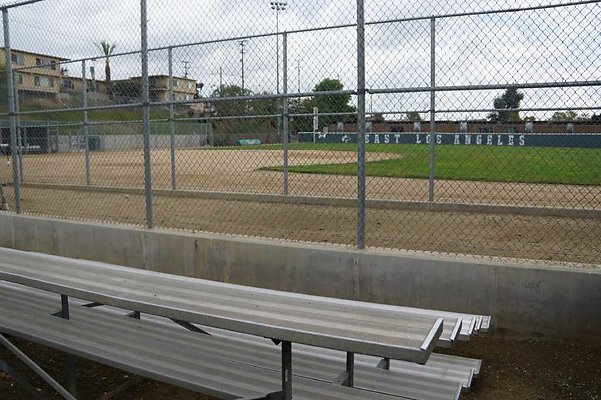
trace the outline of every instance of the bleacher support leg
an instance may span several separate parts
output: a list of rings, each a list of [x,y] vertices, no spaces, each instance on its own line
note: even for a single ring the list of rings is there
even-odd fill
[[[199,333],[211,336],[210,335],[209,333],[194,325],[186,321],[179,320],[175,319],[171,319],[173,322],[186,329],[192,332],[193,332]]]
[[[141,313],[138,311],[134,311],[130,313],[127,316],[131,318],[140,320],[141,318]]]
[[[345,386],[352,387],[354,386],[354,358],[355,354],[352,352],[347,352],[346,363],[346,372],[348,375],[347,381],[345,385]]]
[[[76,391],[75,366],[75,359],[73,355],[67,353],[66,362],[66,375],[67,389],[73,396],[77,396]],[[68,320],[70,318],[69,307],[69,300],[67,295],[61,295],[61,318]]]
[[[382,358],[379,363],[378,362],[377,368],[386,370],[390,370],[390,358]]]
[[[70,319],[69,304],[68,296],[66,295],[62,295],[61,293],[61,318],[66,319]]]
[[[284,341],[281,343],[282,347],[282,400],[292,400],[292,347],[291,342]]]
[[[73,396],[47,373],[24,353],[20,350],[5,337],[0,333],[0,344],[7,348],[10,352],[14,355],[32,370],[54,389],[66,400],[78,400]]]
[[[344,371],[340,373],[338,377],[335,379],[334,383],[338,385],[349,387],[354,387],[354,359],[355,353],[351,352],[346,352],[346,366]]]

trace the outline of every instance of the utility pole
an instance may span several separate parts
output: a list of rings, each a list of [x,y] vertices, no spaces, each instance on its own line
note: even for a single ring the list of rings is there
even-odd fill
[[[276,11],[276,86],[277,94],[281,93],[280,92],[279,87],[280,83],[279,74],[279,66],[280,62],[279,49],[279,15],[280,11],[285,11],[287,6],[287,2],[279,1],[270,2],[271,9]]]
[[[190,66],[191,62],[190,61],[182,60],[182,62],[184,65],[184,78],[187,79],[189,75]]]
[[[219,69],[219,97],[222,97],[223,95],[223,69],[221,66]]]
[[[243,94],[244,94],[245,86],[245,78],[244,63],[245,47],[247,40],[242,40],[237,43],[240,45],[241,63],[241,80],[242,84],[241,85]]]
[[[280,11],[285,11],[288,4],[284,1],[271,1],[270,3],[271,9],[276,12],[276,91],[279,96],[280,92],[280,65],[279,42],[280,41],[279,34],[279,15]],[[281,118],[278,118],[277,123],[277,131],[278,139],[281,135]],[[282,105],[280,99],[278,99],[277,104],[278,114]]]
[[[301,61],[299,60],[297,60],[297,64],[298,82],[298,93],[302,92],[301,91]]]

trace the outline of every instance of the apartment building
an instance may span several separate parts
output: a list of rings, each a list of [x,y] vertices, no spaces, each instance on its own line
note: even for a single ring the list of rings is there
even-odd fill
[[[160,75],[149,76],[149,92],[151,101],[167,101],[171,100],[180,101],[185,101],[192,100],[196,91],[196,81],[192,79],[180,77],[173,77],[173,99],[169,99],[169,76]]]
[[[163,102],[172,100],[179,101],[185,101],[192,100],[196,91],[196,81],[193,79],[182,77],[173,77],[173,99],[169,99],[169,75],[151,75],[149,78],[149,91],[150,101],[155,102]],[[135,82],[141,86],[141,77],[134,77],[129,79]]]
[[[68,59],[55,56],[12,49],[11,54],[12,67],[17,79],[16,84],[20,94],[27,95],[50,97],[56,97],[60,90],[61,86],[61,70],[60,63]],[[4,48],[0,48],[0,63],[4,64],[5,56]]]
[[[81,94],[83,90],[83,79],[80,77],[75,77],[67,76],[63,75],[62,78],[60,91],[64,93],[75,94]],[[99,80],[87,78],[86,80],[87,84],[87,92],[92,93],[107,94],[107,86],[105,80]]]

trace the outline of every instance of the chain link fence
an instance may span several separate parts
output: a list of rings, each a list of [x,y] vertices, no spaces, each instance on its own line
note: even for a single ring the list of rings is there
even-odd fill
[[[601,253],[601,6],[598,1],[563,2],[559,1],[446,2],[317,0],[207,2],[158,0],[87,2],[65,0],[7,2],[2,5],[4,36],[0,85],[0,150],[3,154],[0,175],[9,209],[21,213],[341,245],[550,261],[572,265],[597,264]]]

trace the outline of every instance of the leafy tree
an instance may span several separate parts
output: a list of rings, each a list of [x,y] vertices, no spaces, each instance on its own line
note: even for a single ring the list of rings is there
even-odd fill
[[[356,107],[350,104],[351,99],[351,95],[347,94],[333,94],[325,96],[314,96],[312,99],[304,100],[308,102],[304,106],[312,111],[312,107],[317,107],[320,113],[350,113],[356,111]],[[337,79],[326,78],[316,85],[314,89],[315,92],[333,92],[342,91],[344,87],[343,83]],[[320,117],[320,126],[326,126],[340,121],[345,122],[350,122],[356,119],[345,115],[340,116],[324,116]]]
[[[503,123],[520,121],[519,110],[520,104],[524,97],[523,93],[519,92],[517,88],[508,88],[502,95],[495,98],[493,103],[494,107],[497,111],[489,114],[489,119],[493,122]]]
[[[313,107],[311,99],[293,98],[289,100],[289,114],[311,114],[313,111],[312,107]],[[309,116],[301,116],[299,117],[295,117],[290,123],[290,128],[291,132],[311,132],[313,129],[313,118]]]
[[[225,101],[214,101],[212,104],[215,116],[222,117],[233,117],[247,115],[269,115],[277,113],[277,100],[268,98],[236,100],[235,97],[250,96],[254,94],[251,90],[235,85],[223,85],[212,92],[210,97],[216,99],[220,97],[229,98],[233,99]],[[277,126],[277,120],[271,117],[246,119],[240,118],[230,118],[213,122],[215,132],[220,136],[215,139],[216,145],[233,145],[237,138],[247,138],[256,137],[271,143],[274,138],[273,134]],[[258,95],[268,95],[271,93],[263,92]]]
[[[235,85],[223,85],[219,88],[217,88],[212,92],[211,97],[229,97],[246,96],[250,96],[252,93],[252,91],[246,88],[244,89],[239,86]]]
[[[110,99],[113,99],[113,90],[111,78],[111,74],[110,57],[116,48],[116,44],[110,44],[106,41],[102,41],[97,45],[105,58],[105,73],[107,89],[107,93]]]
[[[573,111],[569,111],[563,112],[558,111],[553,114],[550,120],[554,122],[570,121],[574,121],[577,119],[578,115],[577,113]]]
[[[528,122],[532,122],[536,121],[536,117],[534,116],[527,116],[523,118],[523,121]]]
[[[550,120],[554,122],[575,121],[591,121],[592,117],[585,113],[579,115],[574,111],[570,110],[563,112],[555,112],[552,116]]]
[[[601,113],[599,114],[593,114],[590,119],[591,121],[592,122],[597,123],[601,123]]]
[[[413,112],[408,112],[406,113],[406,117],[407,121],[416,122],[422,121],[421,115],[417,112]]]
[[[354,108],[348,104],[351,99],[351,95],[345,94],[322,96],[315,96],[313,100],[314,107],[318,107],[320,112],[349,112],[354,110]],[[314,92],[329,92],[342,91],[344,88],[342,82],[336,79],[324,79],[314,87]]]
[[[244,115],[248,105],[247,101],[237,100],[232,100],[230,101],[217,101],[213,104],[216,116],[233,116]],[[215,89],[211,95],[211,97],[233,97],[248,96],[252,94],[251,90],[241,88],[240,86],[234,85],[223,85],[222,87]]]
[[[251,101],[249,103],[250,112],[255,115],[259,115],[278,114],[278,103],[277,99],[267,98],[269,99],[254,99]],[[272,93],[264,92],[258,95],[269,95]]]
[[[591,116],[587,113],[582,113],[577,117],[577,121],[589,121],[591,120]]]
[[[385,122],[385,119],[382,113],[377,113],[373,114],[371,119],[373,123],[380,123]]]

